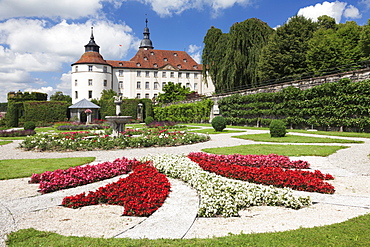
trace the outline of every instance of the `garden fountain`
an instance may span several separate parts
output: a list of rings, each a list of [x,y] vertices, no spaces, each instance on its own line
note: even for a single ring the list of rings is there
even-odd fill
[[[113,131],[111,136],[116,137],[120,134],[119,133],[124,131],[125,129],[125,124],[129,122],[132,117],[130,116],[121,116],[121,108],[122,100],[121,96],[113,96],[114,98],[114,102],[116,106],[116,116],[107,116],[105,117],[112,127]]]

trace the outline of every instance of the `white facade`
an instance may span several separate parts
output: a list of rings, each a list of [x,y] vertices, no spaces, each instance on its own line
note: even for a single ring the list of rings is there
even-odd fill
[[[85,98],[89,100],[95,99],[99,99],[102,91],[112,89],[125,98],[147,98],[151,99],[155,98],[161,93],[164,86],[167,82],[179,83],[202,95],[211,95],[214,91],[214,86],[210,82],[208,87],[205,85],[202,74],[202,65],[196,63],[186,52],[182,51],[153,50],[149,38],[149,29],[145,28],[144,39],[136,55],[129,61],[122,61],[104,60],[99,51],[99,47],[95,43],[93,35],[92,34],[89,44],[85,46],[85,52],[77,62],[72,65],[72,102],[75,103]]]

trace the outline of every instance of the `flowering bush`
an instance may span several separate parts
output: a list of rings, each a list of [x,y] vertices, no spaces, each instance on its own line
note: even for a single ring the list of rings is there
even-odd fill
[[[123,215],[132,216],[149,216],[159,208],[164,202],[170,191],[170,184],[165,175],[159,173],[156,168],[149,162],[145,163],[136,163],[133,166],[133,172],[127,178],[121,179],[104,187],[100,187],[97,191],[88,193],[87,195],[84,193],[73,196],[65,197],[63,200],[62,205],[67,207],[74,208],[90,205],[94,205],[102,203],[124,206],[124,210]]]
[[[56,134],[40,134],[30,137],[26,137],[24,141],[19,145],[26,150],[49,151],[75,151],[98,150],[121,149],[129,147],[134,148],[139,147],[162,146],[170,146],[190,144],[194,143],[207,141],[209,140],[209,136],[177,131],[170,131],[167,129],[146,129],[139,135],[125,132],[121,135],[117,137],[112,137],[108,135],[101,135],[85,131],[86,132],[68,132]]]
[[[133,160],[129,160],[125,158],[117,159],[112,162],[106,162],[95,165],[91,165],[72,167],[65,170],[58,169],[52,172],[51,171],[47,171],[41,174],[33,174],[31,177],[30,183],[40,183],[39,189],[41,193],[47,193],[63,189],[75,187],[102,180],[114,177],[120,175],[128,173],[132,166],[140,162]]]
[[[287,188],[281,189],[268,186],[254,184],[243,181],[233,180],[205,171],[199,167],[199,165],[188,158],[180,155],[159,155],[155,156],[149,156],[142,159],[143,161],[148,160],[153,161],[153,165],[157,168],[159,172],[163,173],[170,177],[177,179],[181,179],[197,190],[201,198],[200,208],[198,214],[201,217],[211,217],[219,215],[226,216],[237,216],[239,211],[244,208],[251,206],[265,205],[276,206],[284,206],[297,209],[311,204],[309,197],[301,197],[297,198],[292,195],[292,190]]]
[[[92,112],[92,110],[90,109],[86,109],[84,112],[87,114],[91,114]]]
[[[191,153],[187,156],[194,161],[199,160],[219,161],[220,162],[233,163],[244,166],[260,167],[262,166],[275,167],[288,168],[309,169],[310,167],[309,162],[301,160],[295,161],[291,161],[288,156],[284,156],[275,154],[263,155],[242,155],[238,154],[226,155],[221,155],[209,154],[201,152]]]
[[[30,130],[0,130],[0,137],[10,137],[25,136],[29,136],[37,134],[35,130],[28,129]]]
[[[189,154],[189,158],[199,164],[199,166],[205,170],[225,177],[242,180],[250,182],[268,185],[272,185],[278,187],[288,187],[296,190],[325,193],[330,194],[334,194],[334,186],[328,183],[323,181],[323,179],[335,179],[329,174],[325,175],[317,170],[313,172],[297,170],[291,170],[278,167],[272,167],[267,164],[266,166],[256,167],[249,167],[244,165],[240,165],[232,159],[228,160],[223,155],[218,160],[217,156],[204,153],[198,153],[194,154]],[[214,159],[207,159],[210,155]]]

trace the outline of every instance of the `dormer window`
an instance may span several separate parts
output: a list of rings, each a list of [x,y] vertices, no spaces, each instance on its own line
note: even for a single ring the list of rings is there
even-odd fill
[[[139,63],[136,64],[138,68],[139,67],[142,65]]]
[[[183,59],[183,62],[187,62],[187,59]]]
[[[144,57],[144,60],[147,61],[149,59],[146,57]]]
[[[167,62],[169,60],[166,58],[164,58],[164,61]]]
[[[156,63],[152,65],[155,67],[159,67],[158,66]]]
[[[178,68],[182,68],[181,64],[178,64],[177,66]]]
[[[119,66],[123,66],[123,62],[122,64],[120,61]]]
[[[176,53],[173,54],[175,57],[179,55]]]
[[[197,65],[194,65],[193,68],[196,69],[197,69]]]

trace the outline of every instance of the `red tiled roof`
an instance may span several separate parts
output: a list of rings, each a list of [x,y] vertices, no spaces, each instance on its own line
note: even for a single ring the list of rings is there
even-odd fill
[[[104,64],[109,65],[106,60],[104,60],[101,54],[97,52],[85,52],[78,61],[71,65],[79,64],[83,64],[87,63],[94,64]]]
[[[135,56],[129,61],[120,61],[106,60],[107,63],[114,67],[131,68],[154,69],[162,68],[167,65],[170,65],[177,69],[182,70],[202,71],[202,65],[195,62],[193,58],[184,51],[154,50],[156,49],[139,49]]]

